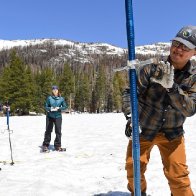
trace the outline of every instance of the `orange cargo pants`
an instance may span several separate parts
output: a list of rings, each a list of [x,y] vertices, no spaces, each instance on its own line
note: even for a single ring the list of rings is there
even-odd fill
[[[190,186],[190,182],[188,174],[190,172],[187,170],[185,149],[184,140],[184,136],[181,136],[169,142],[162,133],[158,133],[153,141],[148,141],[141,137],[140,138],[140,156],[141,188],[141,192],[146,192],[147,186],[146,180],[144,175],[148,163],[150,158],[150,152],[155,144],[159,149],[162,160],[164,174],[168,181],[172,195],[175,196],[194,196]],[[127,148],[126,165],[128,184],[128,188],[132,193],[134,189],[133,182],[133,171],[132,148],[132,141],[130,140]]]

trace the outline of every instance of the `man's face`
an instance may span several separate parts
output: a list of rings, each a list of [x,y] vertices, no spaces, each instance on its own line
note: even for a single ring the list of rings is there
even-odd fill
[[[190,60],[191,57],[195,55],[196,55],[196,50],[194,49],[190,49],[186,47],[186,46],[181,43],[176,41],[172,41],[172,44],[170,50],[170,54],[171,60],[173,64],[174,68],[178,69],[182,69],[186,64],[188,60]]]

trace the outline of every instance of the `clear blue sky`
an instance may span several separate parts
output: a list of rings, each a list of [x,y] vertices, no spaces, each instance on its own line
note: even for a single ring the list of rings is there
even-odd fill
[[[127,48],[125,17],[125,9],[124,0],[0,0],[0,39],[12,40],[17,39],[51,38],[60,38],[74,41],[85,42],[104,42],[122,47]],[[158,42],[168,42],[177,32],[182,26],[191,24],[196,26],[196,0],[133,0],[134,19],[135,29],[135,44],[138,45],[150,44]]]

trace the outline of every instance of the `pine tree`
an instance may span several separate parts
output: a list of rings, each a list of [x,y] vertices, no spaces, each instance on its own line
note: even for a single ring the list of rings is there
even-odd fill
[[[65,63],[62,75],[60,75],[59,82],[59,87],[63,96],[68,103],[68,104],[71,103],[72,99],[72,94],[73,96],[74,90],[75,78],[73,73],[69,65]]]
[[[90,112],[90,98],[91,100],[90,94],[91,94],[90,90],[90,86],[89,79],[87,74],[82,74],[78,80],[77,81],[78,86],[77,84],[77,86],[75,100],[75,107],[77,111],[84,112]]]
[[[36,87],[37,87],[35,92],[36,94],[35,99],[36,105],[35,103],[38,112],[42,112],[42,114],[45,110],[44,109],[44,104],[46,100],[47,96],[49,96],[51,93],[51,89],[52,85],[56,84],[56,80],[55,78],[54,71],[50,68],[46,68],[41,71],[38,71],[35,75],[34,77],[36,82]]]
[[[97,108],[97,111],[98,113],[104,111],[105,105],[105,100],[106,84],[105,86],[106,82],[106,76],[104,70],[104,66],[102,65],[100,65],[98,71],[96,80],[95,89],[95,96]]]
[[[21,59],[17,56],[15,51],[14,50],[11,54],[11,59],[9,65],[5,67],[1,76],[0,83],[0,95],[3,102],[8,101],[11,105],[11,111],[14,113],[18,112],[20,114],[28,114],[29,110],[33,109],[33,84],[32,75],[30,69],[25,65],[24,64]]]
[[[121,112],[122,108],[122,93],[125,88],[126,84],[126,78],[123,73],[117,72],[116,72],[113,78],[113,101],[114,107],[117,112]]]
[[[121,94],[119,80],[119,76],[117,72],[114,76],[113,81],[113,90],[114,88],[113,92],[114,102],[114,108],[117,110],[115,111],[119,111],[122,107]]]

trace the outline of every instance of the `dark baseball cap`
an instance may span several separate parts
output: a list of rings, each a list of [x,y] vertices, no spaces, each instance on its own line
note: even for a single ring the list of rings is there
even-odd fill
[[[196,26],[186,26],[184,27],[179,31],[174,39],[171,40],[175,40],[180,42],[186,46],[190,49],[195,49],[196,47]]]

